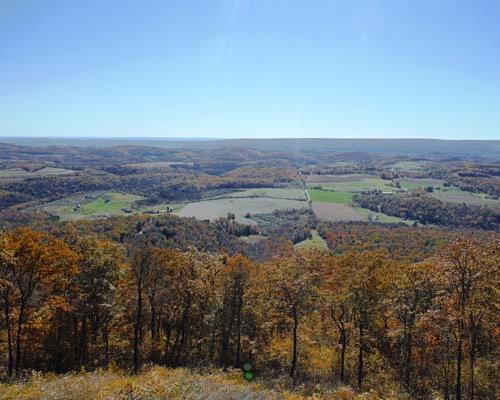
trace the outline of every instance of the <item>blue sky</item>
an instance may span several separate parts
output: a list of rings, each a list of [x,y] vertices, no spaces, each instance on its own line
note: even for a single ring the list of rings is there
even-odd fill
[[[309,0],[305,1],[265,0],[129,0],[0,0],[0,136],[9,136],[260,137],[415,137],[464,139],[500,139],[500,1],[414,0]]]

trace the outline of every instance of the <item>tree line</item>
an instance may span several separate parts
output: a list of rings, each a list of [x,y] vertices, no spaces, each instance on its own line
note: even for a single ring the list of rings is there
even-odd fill
[[[253,262],[241,255],[199,251],[193,248],[182,251],[160,247],[138,234],[136,242],[122,244],[82,234],[69,227],[60,237],[26,228],[3,232],[0,236],[0,358],[4,376],[14,378],[27,370],[63,372],[114,365],[137,372],[146,362],[169,366],[238,368],[250,362],[259,377],[289,376],[293,384],[311,380],[409,394],[415,398],[433,398],[438,394],[445,399],[498,399],[498,373],[500,281],[499,277],[500,241],[496,238],[483,242],[460,238],[445,244],[437,254],[419,262],[396,261],[383,250],[355,251],[337,255],[313,250],[289,251],[262,262]]]
[[[432,224],[456,228],[466,228],[490,230],[498,230],[500,223],[500,214],[497,209],[492,208],[485,206],[479,206],[463,204],[446,203],[423,193],[416,193],[397,195],[387,195],[380,192],[371,192],[373,193],[359,194],[354,196],[353,201],[360,206],[376,212],[379,211],[389,215],[407,219],[417,221],[423,224]]]

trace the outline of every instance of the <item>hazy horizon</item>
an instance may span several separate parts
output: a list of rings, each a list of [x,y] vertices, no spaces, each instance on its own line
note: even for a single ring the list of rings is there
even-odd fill
[[[52,135],[40,135],[36,136],[24,135],[0,135],[0,142],[4,139],[20,140],[25,139],[37,139],[41,140],[46,139],[81,140],[90,140],[94,139],[103,140],[126,140],[163,141],[220,141],[243,140],[362,140],[408,140],[431,141],[500,141],[500,139],[493,138],[489,139],[478,139],[472,138],[468,139],[456,138],[441,138],[419,137],[285,137],[217,137],[171,136],[98,136],[94,136],[90,135],[86,136]]]
[[[470,2],[451,0],[422,2],[379,0],[289,2],[248,0],[184,1],[63,1],[29,2],[4,1],[0,7],[0,137],[203,139],[269,138],[398,139],[490,140],[500,138],[500,29],[500,3],[489,1]]]

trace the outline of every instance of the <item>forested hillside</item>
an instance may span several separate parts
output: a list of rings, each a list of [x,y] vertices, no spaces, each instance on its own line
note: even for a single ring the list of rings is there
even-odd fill
[[[112,367],[139,373],[147,364],[198,369],[239,368],[247,364],[252,373],[248,378],[272,393],[272,379],[280,379],[289,391],[333,393],[341,387],[352,387],[343,398],[354,398],[356,392],[372,391],[383,398],[436,398],[496,399],[498,395],[498,315],[500,240],[495,234],[480,238],[459,238],[440,245],[438,251],[418,262],[401,259],[382,250],[343,251],[337,255],[319,250],[286,250],[264,261],[256,262],[236,253],[168,248],[149,234],[138,234],[131,240],[106,240],[68,225],[56,235],[24,228],[4,232],[0,237],[0,282],[2,371],[6,378],[17,378],[31,370],[61,373]],[[0,397],[13,388],[0,386]]]

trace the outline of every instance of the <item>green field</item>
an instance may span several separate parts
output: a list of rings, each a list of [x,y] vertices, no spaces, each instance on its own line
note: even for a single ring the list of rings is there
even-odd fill
[[[340,175],[338,176],[328,176],[312,177],[308,180],[307,187],[311,189],[319,189],[330,190],[342,192],[353,192],[378,190],[385,191],[391,191],[394,189],[389,184],[390,182],[382,179],[378,176],[364,175]]]
[[[316,202],[323,202],[343,204],[349,204],[352,200],[353,194],[348,192],[339,192],[319,190],[308,190],[311,201]]]
[[[328,250],[328,247],[325,241],[321,237],[316,230],[312,230],[311,233],[311,238],[295,244],[294,246],[296,249],[305,248],[313,248],[325,250]]]
[[[280,198],[280,199],[307,200],[303,189],[293,188],[252,188],[250,189],[245,189],[229,193],[228,196],[236,198],[255,197]]]
[[[95,193],[83,195],[72,196],[55,202],[49,203],[43,207],[44,211],[57,216],[62,220],[68,220],[89,219],[114,215],[119,215],[130,214],[123,210],[135,211],[130,208],[135,201],[143,199],[143,197],[137,195],[113,192],[107,192],[105,193]]]
[[[438,187],[443,188],[444,181],[443,180],[427,178],[400,178],[399,181],[402,188],[409,190],[419,189],[423,189],[426,187],[432,186],[434,188]]]

